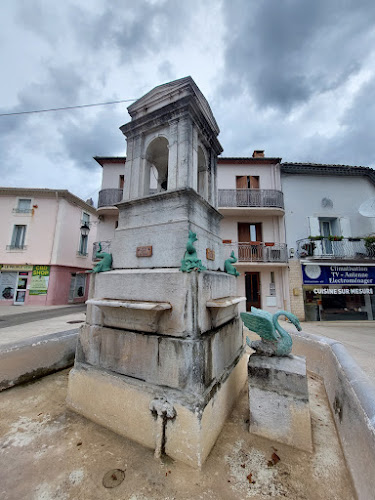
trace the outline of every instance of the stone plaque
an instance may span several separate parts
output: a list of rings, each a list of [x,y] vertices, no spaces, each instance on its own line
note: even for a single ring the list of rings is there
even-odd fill
[[[207,248],[206,249],[206,256],[207,260],[211,260],[214,261],[215,259],[215,251],[213,249]]]
[[[141,246],[136,248],[136,256],[139,257],[151,257],[152,255],[152,246]]]

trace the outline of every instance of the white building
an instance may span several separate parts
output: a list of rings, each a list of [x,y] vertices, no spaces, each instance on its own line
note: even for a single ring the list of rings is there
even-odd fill
[[[338,165],[324,165],[300,163],[282,163],[281,168],[281,177],[285,203],[285,216],[287,241],[289,252],[291,310],[301,319],[312,320],[375,320],[375,251],[371,238],[375,233],[375,217],[371,218],[362,216],[358,210],[363,202],[375,196],[375,171],[369,168]]]
[[[273,312],[282,309],[289,309],[287,250],[285,236],[283,194],[281,190],[280,167],[280,158],[266,158],[263,151],[254,151],[253,156],[248,158],[218,158],[218,207],[224,218],[221,223],[221,234],[224,245],[225,258],[229,257],[233,249],[237,259],[236,268],[241,274],[238,278],[238,294],[247,297],[243,309],[249,310],[253,306]]]

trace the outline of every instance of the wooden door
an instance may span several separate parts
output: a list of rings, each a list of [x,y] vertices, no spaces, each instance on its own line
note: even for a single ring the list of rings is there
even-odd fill
[[[246,261],[262,261],[262,256],[263,246],[261,245],[262,239],[262,223],[238,223],[239,260]]]
[[[260,272],[245,272],[245,280],[246,302],[246,311],[250,311],[252,306],[259,308],[261,307],[260,292]]]

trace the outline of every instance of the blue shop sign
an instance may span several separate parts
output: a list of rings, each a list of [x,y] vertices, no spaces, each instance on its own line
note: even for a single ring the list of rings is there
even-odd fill
[[[324,266],[314,264],[310,265],[302,265],[303,277],[303,283],[307,285],[314,285],[318,284],[323,285],[375,285],[375,266],[336,265]]]

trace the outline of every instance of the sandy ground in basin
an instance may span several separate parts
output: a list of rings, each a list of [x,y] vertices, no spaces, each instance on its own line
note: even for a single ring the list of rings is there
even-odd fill
[[[314,446],[316,450],[311,454],[248,434],[248,399],[246,387],[203,468],[199,471],[169,459],[155,459],[152,451],[117,435],[67,409],[65,402],[69,369],[26,385],[13,388],[0,394],[0,500],[104,500],[108,499],[125,500],[178,499],[229,500],[270,498],[296,500],[347,500],[356,498],[354,493],[321,381],[310,377],[309,384]],[[107,488],[103,485],[104,475],[115,468],[125,472],[125,478],[117,487]],[[121,472],[110,473],[115,482],[121,476]]]

